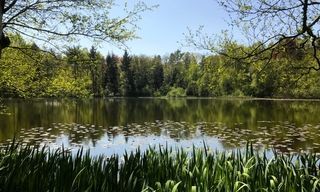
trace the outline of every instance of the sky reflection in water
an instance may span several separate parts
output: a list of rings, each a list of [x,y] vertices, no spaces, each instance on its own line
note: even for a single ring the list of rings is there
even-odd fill
[[[76,149],[83,147],[90,150],[92,154],[105,154],[110,155],[115,153],[122,154],[125,150],[131,151],[137,148],[146,149],[149,145],[182,147],[190,150],[193,144],[201,148],[204,142],[212,148],[222,150],[244,147],[247,141],[251,141],[256,148],[268,148],[273,147],[282,152],[320,151],[320,101],[314,101],[229,99],[151,99],[147,98],[133,99],[120,99],[66,100],[50,100],[46,99],[30,100],[4,100],[8,113],[0,114],[0,143],[9,142],[15,135],[23,142],[37,145],[44,144],[54,147],[64,146]]]

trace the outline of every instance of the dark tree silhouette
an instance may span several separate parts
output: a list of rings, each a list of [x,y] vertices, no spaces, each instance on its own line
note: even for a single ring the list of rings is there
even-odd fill
[[[131,60],[132,60],[127,51],[126,49],[125,51],[122,59],[122,63],[121,68],[123,72],[124,76],[123,78],[124,82],[123,81],[124,95],[127,96],[134,96],[135,93],[134,92],[135,88],[134,81],[133,73],[131,65]]]
[[[106,64],[105,79],[105,83],[106,95],[111,96],[115,96],[119,94],[119,73],[117,65],[118,59],[118,58],[116,55],[112,54],[113,55],[108,54],[106,60]]]

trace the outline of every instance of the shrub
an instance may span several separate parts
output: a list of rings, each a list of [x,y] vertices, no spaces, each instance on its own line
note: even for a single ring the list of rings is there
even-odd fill
[[[175,88],[177,87],[172,87],[167,94],[167,97],[184,97],[186,96],[186,92],[183,88],[179,87]]]

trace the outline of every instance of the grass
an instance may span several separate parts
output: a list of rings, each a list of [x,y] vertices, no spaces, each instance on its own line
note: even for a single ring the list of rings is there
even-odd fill
[[[215,152],[209,153],[205,146],[202,150],[194,148],[192,152],[187,153],[183,149],[161,148],[150,148],[142,153],[138,148],[135,153],[127,153],[120,157],[116,155],[107,158],[102,156],[98,157],[91,157],[89,153],[79,150],[76,154],[72,154],[67,150],[63,149],[51,150],[46,147],[31,147],[13,143],[0,150],[0,191],[108,191],[113,192],[130,191],[157,191],[161,192],[170,191],[202,191],[229,191],[233,192],[248,191],[320,191],[319,158],[314,154],[305,154],[290,156],[274,153],[273,158],[267,158],[265,153],[257,153],[249,145],[244,151],[224,152]]]

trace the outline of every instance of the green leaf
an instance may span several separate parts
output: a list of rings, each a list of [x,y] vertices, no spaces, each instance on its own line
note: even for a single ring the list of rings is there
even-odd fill
[[[172,192],[177,192],[178,190],[178,186],[180,185],[181,181],[176,184],[174,186],[172,190]]]

